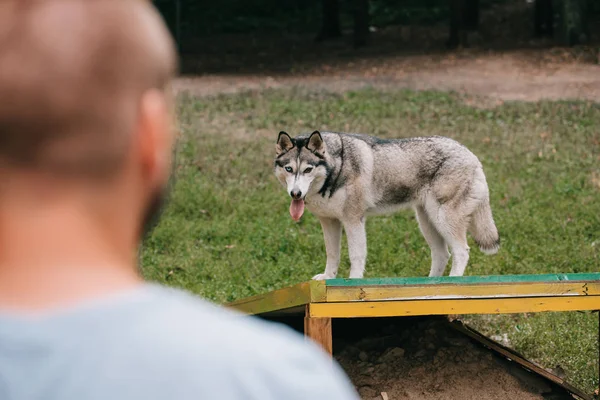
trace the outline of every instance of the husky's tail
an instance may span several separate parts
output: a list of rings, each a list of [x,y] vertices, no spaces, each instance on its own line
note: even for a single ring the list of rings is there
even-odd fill
[[[470,230],[472,236],[482,252],[488,255],[496,254],[498,252],[500,245],[500,238],[495,223],[493,219],[489,201],[486,200],[481,203],[472,215]]]

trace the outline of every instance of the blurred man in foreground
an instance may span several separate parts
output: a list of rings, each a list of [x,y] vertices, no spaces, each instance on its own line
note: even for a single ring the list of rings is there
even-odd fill
[[[174,47],[163,23],[149,2],[138,0],[5,0],[0,3],[0,241],[0,400],[178,399],[354,399],[356,395],[343,374],[322,353],[289,330],[228,313],[184,293],[143,282],[136,268],[136,250],[145,227],[159,211],[170,172],[172,138],[168,84],[176,69]]]

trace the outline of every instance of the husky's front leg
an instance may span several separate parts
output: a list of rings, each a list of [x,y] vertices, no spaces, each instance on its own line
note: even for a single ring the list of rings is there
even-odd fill
[[[358,279],[363,278],[367,254],[367,243],[365,225],[365,219],[363,216],[359,221],[344,222],[344,227],[347,237],[349,254],[351,265],[349,278],[353,279]]]
[[[337,275],[340,259],[342,226],[339,220],[335,219],[320,217],[320,220],[323,232],[327,257],[327,261],[325,271],[323,274],[319,274],[313,277],[314,280],[334,279]]]

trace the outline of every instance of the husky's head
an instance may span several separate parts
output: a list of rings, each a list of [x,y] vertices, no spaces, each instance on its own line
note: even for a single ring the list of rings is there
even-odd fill
[[[293,219],[297,221],[301,218],[304,210],[304,199],[309,195],[317,193],[325,181],[328,171],[328,165],[326,159],[326,145],[320,133],[316,130],[309,137],[303,136],[292,138],[285,132],[280,132],[278,138],[276,147],[275,174],[281,184],[285,187],[292,200],[290,207],[290,213]]]

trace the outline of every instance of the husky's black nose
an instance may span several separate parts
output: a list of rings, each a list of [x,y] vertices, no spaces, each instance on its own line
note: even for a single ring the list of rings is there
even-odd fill
[[[292,198],[297,200],[300,199],[301,199],[302,193],[300,190],[292,190],[291,193],[290,192]]]

